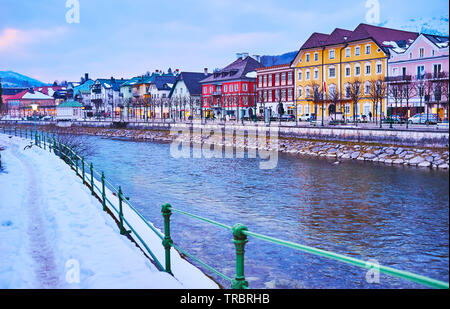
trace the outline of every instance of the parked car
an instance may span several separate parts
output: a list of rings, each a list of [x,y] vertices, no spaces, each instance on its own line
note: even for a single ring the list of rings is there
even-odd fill
[[[287,122],[291,121],[295,121],[295,119],[294,115],[288,114],[283,115],[281,117],[281,121]]]
[[[52,121],[53,119],[53,117],[51,116],[45,116],[43,117],[39,120],[46,121]]]
[[[408,119],[408,123],[411,124],[436,124],[438,121],[438,115],[436,114],[417,114],[412,117]]]
[[[400,124],[405,123],[405,119],[404,119],[397,115],[387,116],[383,121],[385,123],[393,123]]]
[[[305,121],[309,122],[315,120],[315,115],[313,114],[304,114],[299,117],[299,121]]]

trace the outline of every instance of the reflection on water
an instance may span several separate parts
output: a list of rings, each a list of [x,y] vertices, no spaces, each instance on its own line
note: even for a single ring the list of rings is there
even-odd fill
[[[161,204],[168,202],[178,208],[227,224],[243,223],[252,231],[366,260],[376,259],[380,264],[425,275],[448,282],[449,256],[449,172],[432,171],[406,167],[388,167],[371,163],[349,162],[337,165],[325,159],[280,155],[277,169],[260,171],[258,159],[173,159],[170,155],[169,145],[104,139],[96,137],[87,137],[98,147],[96,155],[92,159],[96,168],[103,170],[112,183],[120,184],[138,210],[162,230]],[[252,288],[406,288],[419,286],[405,281],[382,275],[380,284],[366,284],[366,270],[274,245],[255,239],[250,239],[246,247],[246,276]],[[177,244],[230,277],[234,277],[234,247],[230,232],[174,213],[172,217],[172,237]],[[230,285],[218,279],[226,288]]]

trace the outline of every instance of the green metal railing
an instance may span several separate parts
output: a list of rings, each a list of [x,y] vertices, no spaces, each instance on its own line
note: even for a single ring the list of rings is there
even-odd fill
[[[361,260],[332,252],[287,241],[248,231],[247,227],[239,223],[233,226],[226,225],[173,207],[169,204],[162,205],[161,212],[164,223],[164,235],[141,215],[124,195],[120,186],[117,188],[106,179],[105,174],[94,169],[93,163],[89,164],[70,147],[58,142],[54,133],[34,132],[30,130],[18,131],[14,127],[14,135],[27,138],[34,139],[34,144],[53,153],[66,162],[76,174],[90,190],[92,195],[100,199],[104,211],[110,211],[117,219],[121,235],[128,235],[136,239],[145,249],[159,270],[172,274],[171,263],[171,247],[220,277],[230,282],[232,289],[248,289],[248,282],[245,278],[245,247],[249,237],[255,238],[272,244],[286,247],[366,269],[375,269],[384,274],[407,280],[432,288],[449,289],[449,283],[430,278],[409,272],[395,269],[387,266],[377,265]],[[176,245],[171,237],[170,218],[175,213],[189,217],[232,232],[235,249],[235,277],[231,278]],[[160,239],[163,247],[165,260],[163,265],[137,230],[125,217],[123,209],[124,204]],[[108,196],[106,189],[118,198],[118,206],[113,203]],[[13,134],[10,126],[8,131],[3,126],[3,133]],[[90,172],[86,175],[86,165]]]

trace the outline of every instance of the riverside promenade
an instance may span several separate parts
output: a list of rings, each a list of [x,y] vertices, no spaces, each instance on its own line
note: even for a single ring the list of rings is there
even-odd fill
[[[119,233],[116,222],[108,213],[103,211],[100,202],[62,160],[45,150],[35,146],[29,140],[0,133],[0,152],[2,162],[0,172],[0,247],[0,288],[82,288],[121,289],[140,288],[153,289],[218,288],[216,284],[195,267],[174,253],[174,267],[179,275],[175,277],[159,270],[155,266],[133,242]],[[159,239],[151,243],[157,252],[161,246]]]

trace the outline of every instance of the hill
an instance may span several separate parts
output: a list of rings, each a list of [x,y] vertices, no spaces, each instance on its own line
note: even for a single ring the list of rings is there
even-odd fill
[[[39,87],[47,85],[47,84],[40,81],[24,75],[11,71],[0,71],[0,75],[2,86],[3,88],[26,87]]]

